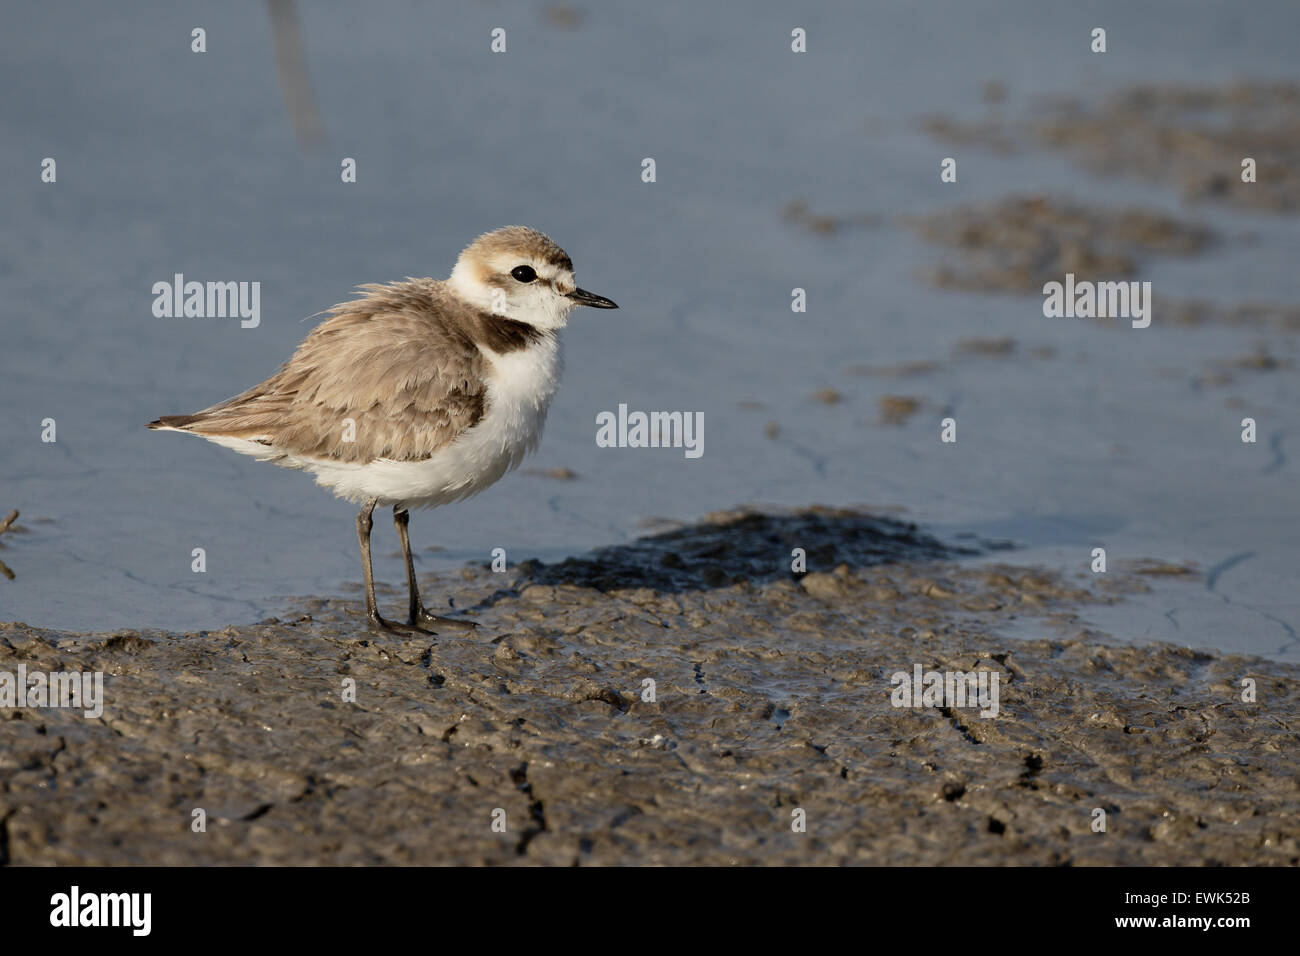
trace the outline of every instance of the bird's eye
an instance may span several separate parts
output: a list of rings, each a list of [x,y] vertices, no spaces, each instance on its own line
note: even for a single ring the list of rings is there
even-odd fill
[[[534,281],[537,277],[535,270],[531,267],[527,265],[521,265],[516,267],[511,271],[511,275],[518,281],[522,283],[528,283]]]

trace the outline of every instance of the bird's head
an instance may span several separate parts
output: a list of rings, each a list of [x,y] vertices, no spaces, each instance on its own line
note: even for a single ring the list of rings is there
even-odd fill
[[[579,288],[575,281],[572,262],[567,254],[543,233],[521,226],[508,226],[480,236],[463,250],[448,281],[453,292],[466,302],[484,311],[550,331],[563,328],[571,311],[580,304],[605,309],[618,308],[613,301]]]

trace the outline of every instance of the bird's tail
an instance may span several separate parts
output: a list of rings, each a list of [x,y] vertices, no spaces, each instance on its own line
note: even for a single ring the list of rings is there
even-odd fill
[[[146,427],[152,430],[167,429],[184,430],[190,425],[199,420],[199,415],[170,415],[164,416],[147,423]]]

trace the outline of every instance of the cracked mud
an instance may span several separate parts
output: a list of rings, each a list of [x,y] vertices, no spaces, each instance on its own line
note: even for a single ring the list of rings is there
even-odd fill
[[[374,635],[359,628],[356,601],[311,600],[288,620],[193,634],[150,632],[78,635],[0,624],[0,670],[104,670],[106,707],[99,721],[62,708],[0,711],[0,863],[490,864],[781,863],[1296,864],[1300,857],[1297,745],[1300,667],[1161,645],[1120,647],[1080,623],[1090,603],[1119,601],[1141,581],[1130,574],[1073,580],[950,549],[909,524],[846,511],[811,509],[790,513],[733,512],[559,565],[527,564],[498,575],[482,567],[423,580],[430,597],[454,595],[481,628],[426,638]],[[1000,676],[1000,715],[984,720],[973,709],[891,707],[891,673],[923,669],[986,670]],[[999,637],[999,627],[1012,619],[1041,629],[1039,641]],[[792,548],[807,550],[809,573],[788,572]],[[1259,702],[1242,703],[1241,680],[1255,678]],[[791,832],[794,809],[806,811],[807,833]],[[196,808],[206,812],[206,833],[190,829]],[[1095,810],[1106,811],[1106,833],[1092,831]],[[343,701],[344,679],[355,681],[356,703]]]

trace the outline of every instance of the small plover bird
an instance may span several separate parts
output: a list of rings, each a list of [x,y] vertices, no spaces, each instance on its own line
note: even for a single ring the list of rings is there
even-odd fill
[[[431,615],[421,603],[409,543],[409,509],[434,507],[471,496],[497,481],[537,446],[563,364],[558,336],[575,306],[616,309],[615,302],[577,287],[570,257],[548,237],[533,229],[513,225],[480,236],[461,253],[448,281],[426,278],[361,286],[359,297],[326,310],[331,317],[313,330],[274,376],[232,398],[191,415],[162,416],[147,427],[193,434],[257,459],[312,472],[317,483],[362,506],[356,522],[366,594],[366,612],[371,625],[388,630],[424,631],[439,624],[473,627],[473,623]],[[377,611],[370,551],[372,512],[377,505],[391,505],[406,565],[410,614],[406,626],[385,620]]]

